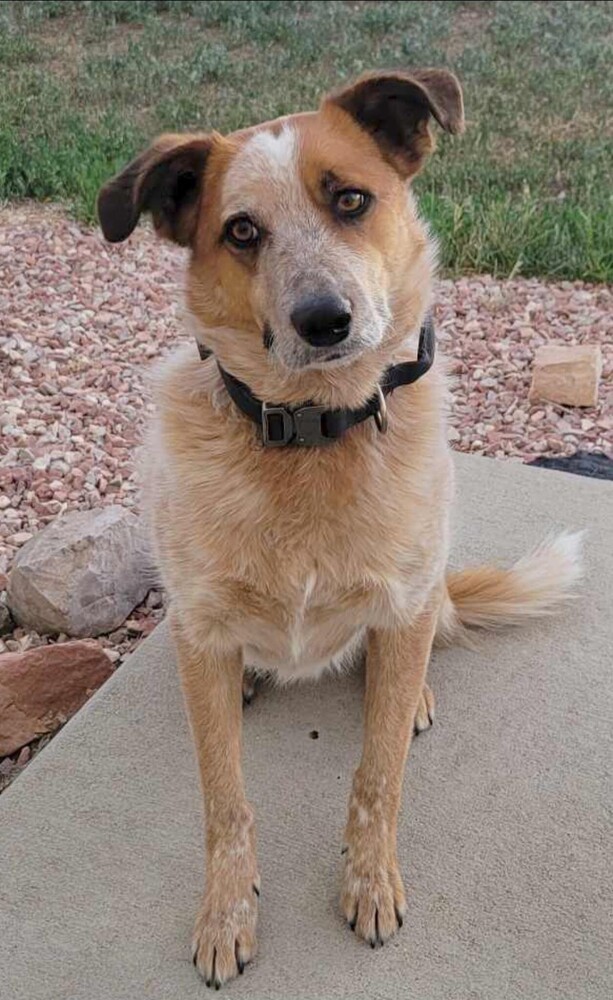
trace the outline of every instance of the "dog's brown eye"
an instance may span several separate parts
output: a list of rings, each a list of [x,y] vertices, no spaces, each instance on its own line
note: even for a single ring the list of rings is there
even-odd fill
[[[335,208],[338,214],[345,217],[355,217],[362,214],[369,204],[370,196],[365,192],[355,189],[346,189],[337,193],[335,199]]]
[[[233,219],[229,220],[225,228],[225,236],[228,241],[236,247],[243,249],[255,246],[260,241],[260,233],[254,222],[247,216],[238,216]]]

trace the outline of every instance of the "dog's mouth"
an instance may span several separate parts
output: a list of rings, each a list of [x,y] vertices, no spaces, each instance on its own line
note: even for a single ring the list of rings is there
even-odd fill
[[[343,350],[335,349],[312,349],[294,358],[289,365],[286,359],[281,359],[285,367],[291,367],[294,371],[315,370],[320,370],[347,366],[361,354],[364,349],[354,347]]]
[[[359,352],[355,350],[350,350],[340,351],[339,350],[327,352],[323,351],[305,362],[301,367],[308,368],[341,367],[347,364],[354,359]]]

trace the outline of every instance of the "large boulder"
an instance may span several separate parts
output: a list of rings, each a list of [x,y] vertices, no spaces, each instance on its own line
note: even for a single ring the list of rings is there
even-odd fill
[[[18,624],[41,633],[64,633],[76,637],[95,636],[116,629],[143,599],[157,578],[145,530],[138,518],[124,507],[113,505],[96,510],[68,513],[47,526],[18,552],[8,581],[8,606]]]
[[[14,752],[37,737],[54,731],[79,709],[89,697],[113,672],[111,662],[97,643],[91,639],[43,646],[20,653],[7,653],[0,655],[0,757]]]

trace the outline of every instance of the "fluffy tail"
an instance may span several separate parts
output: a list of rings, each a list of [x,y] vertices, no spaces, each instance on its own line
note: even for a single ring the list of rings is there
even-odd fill
[[[443,604],[437,631],[437,640],[448,642],[466,636],[466,629],[474,628],[493,629],[522,624],[529,619],[550,614],[562,603],[573,596],[572,589],[582,576],[581,545],[583,532],[573,534],[565,533],[543,543],[530,554],[506,570],[484,565],[447,575],[447,598]]]

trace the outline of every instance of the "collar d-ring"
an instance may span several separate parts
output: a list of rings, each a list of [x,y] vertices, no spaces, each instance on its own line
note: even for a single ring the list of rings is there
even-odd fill
[[[374,418],[377,428],[381,434],[385,434],[388,429],[388,413],[386,399],[380,384],[377,388],[378,408],[374,414]]]

